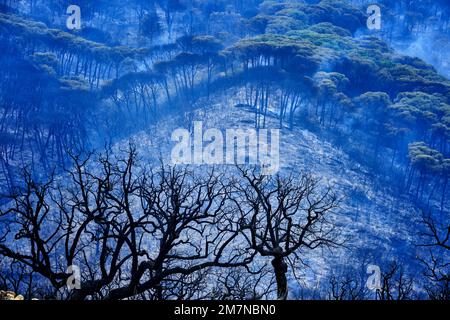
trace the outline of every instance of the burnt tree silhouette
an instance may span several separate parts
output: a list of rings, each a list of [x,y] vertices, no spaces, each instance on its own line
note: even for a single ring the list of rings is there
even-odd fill
[[[424,287],[430,300],[450,300],[450,272],[449,268],[450,264],[450,227],[446,213],[442,213],[441,217],[435,216],[430,213],[423,213],[422,218],[422,224],[423,228],[420,232],[423,242],[419,246],[429,249],[426,257],[420,256],[419,259],[425,267],[424,275],[428,282]]]
[[[212,172],[201,179],[186,169],[161,167],[157,172],[140,167],[134,147],[123,156],[112,156],[109,152],[92,161],[92,156],[84,158],[72,154],[74,166],[68,173],[68,180],[53,176],[44,183],[37,182],[29,172],[25,173],[24,187],[15,191],[7,208],[0,211],[1,222],[5,227],[0,230],[0,257],[33,270],[33,275],[39,274],[35,281],[41,281],[41,286],[51,286],[54,294],[70,299],[125,299],[140,295],[147,299],[160,299],[171,296],[170,291],[182,295],[183,289],[195,283],[185,283],[212,267],[228,268],[243,267],[251,262],[256,253],[250,253],[237,244],[241,236],[241,228],[226,209],[229,186],[225,185],[221,176]],[[81,273],[80,288],[67,292],[65,286],[71,274],[65,271],[72,265],[79,266]]]
[[[407,275],[403,267],[396,262],[393,262],[387,269],[386,271],[381,273],[381,286],[376,292],[377,299],[382,300],[407,300],[412,299],[413,291],[413,283],[412,278]]]
[[[301,252],[306,249],[313,249],[323,246],[333,247],[342,244],[334,224],[326,218],[339,206],[339,200],[330,187],[321,189],[319,180],[307,174],[302,174],[297,180],[293,177],[267,176],[262,175],[255,170],[239,168],[243,178],[235,182],[237,195],[235,198],[237,210],[240,214],[242,227],[249,247],[264,257],[272,257],[271,262],[277,285],[277,291],[278,299],[286,299],[288,295],[287,277],[288,267],[288,262],[301,261]]]

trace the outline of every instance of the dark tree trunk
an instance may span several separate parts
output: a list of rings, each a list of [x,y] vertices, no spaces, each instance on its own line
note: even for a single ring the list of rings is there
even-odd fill
[[[274,269],[276,279],[277,287],[277,296],[279,300],[286,300],[288,295],[287,280],[286,276],[287,270],[287,265],[284,261],[283,257],[275,257],[272,261],[272,265]]]

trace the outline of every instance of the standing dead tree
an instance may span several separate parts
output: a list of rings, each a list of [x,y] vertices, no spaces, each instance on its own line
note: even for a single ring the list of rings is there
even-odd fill
[[[43,286],[52,286],[55,295],[73,299],[125,299],[143,295],[149,299],[162,299],[177,293],[182,299],[185,289],[206,280],[199,276],[211,267],[224,268],[244,267],[250,263],[256,253],[250,253],[237,244],[241,235],[241,227],[230,218],[230,212],[226,208],[229,186],[223,184],[220,176],[212,172],[199,179],[186,169],[163,168],[155,173],[139,167],[136,152],[131,147],[124,157],[113,157],[108,154],[101,156],[96,162],[73,155],[74,167],[68,173],[69,181],[52,177],[47,183],[38,183],[27,173],[24,188],[15,192],[7,209],[0,211],[0,220],[8,223],[8,227],[0,229],[0,257],[28,267],[39,276]],[[79,287],[69,291],[64,289],[72,274],[65,270],[70,266],[77,266],[81,270]],[[197,277],[192,283],[186,282]]]
[[[330,188],[321,189],[318,180],[307,174],[303,174],[296,180],[292,176],[285,178],[278,176],[264,176],[258,173],[255,169],[251,170],[239,168],[243,178],[235,182],[237,196],[233,197],[236,204],[236,209],[240,214],[242,227],[249,247],[263,257],[270,257],[277,285],[277,291],[278,299],[286,299],[288,295],[287,275],[289,262],[293,265],[297,262],[302,262],[302,251],[315,249],[322,246],[333,247],[341,244],[333,223],[328,220],[327,216],[332,213],[334,209],[338,208],[339,200]]]
[[[441,217],[433,216],[430,212],[429,214],[423,213],[422,218],[422,224],[423,228],[420,232],[423,242],[419,246],[429,249],[427,257],[419,257],[418,259],[421,261],[425,268],[424,275],[428,280],[428,284],[425,285],[425,289],[430,299],[435,300],[450,300],[450,226],[444,212]]]
[[[395,262],[393,262],[386,271],[381,274],[381,287],[376,291],[377,299],[382,300],[408,300],[413,298],[413,282],[411,277],[408,277],[403,267]]]
[[[329,280],[328,297],[329,300],[363,300],[365,297],[365,284],[360,281],[354,274],[344,274],[346,275],[338,276],[332,275]]]
[[[274,292],[273,288],[274,278],[271,272],[268,268],[263,267],[258,269],[256,272],[250,272],[244,268],[231,268],[219,273],[216,278],[216,284],[212,292],[211,298],[215,300],[260,300],[268,298]]]

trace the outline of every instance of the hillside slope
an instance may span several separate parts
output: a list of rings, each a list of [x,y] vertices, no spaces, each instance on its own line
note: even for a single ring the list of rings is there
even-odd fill
[[[300,126],[292,129],[283,126],[280,133],[280,169],[279,174],[284,175],[291,173],[308,172],[321,179],[322,183],[333,186],[335,190],[343,199],[340,210],[332,217],[345,241],[343,246],[334,250],[320,249],[306,252],[304,262],[310,269],[298,264],[296,272],[301,275],[298,279],[291,278],[293,289],[299,285],[304,290],[312,290],[318,286],[325,285],[331,275],[352,270],[364,278],[368,264],[386,267],[395,261],[403,263],[405,269],[412,273],[417,267],[416,257],[418,250],[414,238],[417,234],[416,220],[421,216],[416,207],[408,197],[397,195],[395,190],[383,184],[370,173],[370,169],[352,159],[344,152],[316,134]],[[173,130],[180,128],[192,128],[193,121],[202,121],[203,130],[213,128],[221,130],[224,134],[227,129],[254,129],[254,113],[238,106],[238,101],[217,96],[195,109],[175,115],[163,117],[157,124],[115,145],[116,150],[125,149],[130,140],[136,146],[139,157],[151,166],[157,166],[160,160],[164,163],[171,163],[171,149],[176,143],[170,140]],[[232,175],[236,174],[234,165],[216,165],[217,169],[225,171]],[[267,122],[267,129],[279,128],[279,121],[271,116]],[[196,165],[188,165],[198,173],[209,166]]]

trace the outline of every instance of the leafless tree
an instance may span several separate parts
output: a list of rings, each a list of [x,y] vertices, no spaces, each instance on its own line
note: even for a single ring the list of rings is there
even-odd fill
[[[348,274],[340,276],[332,275],[329,281],[329,286],[328,299],[333,300],[364,300],[366,291],[365,284],[360,282],[356,276],[355,278],[355,274]]]
[[[430,299],[435,300],[450,300],[450,226],[446,217],[436,217],[429,213],[422,213],[422,223],[423,229],[419,232],[423,242],[418,246],[428,248],[427,257],[417,257],[421,261],[425,268],[424,275],[428,282],[425,286],[425,289]],[[443,223],[440,221],[446,221]]]
[[[240,226],[226,209],[227,195],[230,191],[221,176],[212,172],[201,177],[196,176],[187,169],[161,167],[157,172],[139,167],[135,150],[132,146],[124,157],[114,157],[108,152],[92,163],[91,158],[72,155],[74,168],[67,172],[69,180],[53,176],[44,183],[37,183],[30,173],[26,173],[24,187],[13,194],[8,208],[0,210],[0,219],[8,222],[8,227],[0,237],[0,257],[10,259],[31,269],[54,288],[54,293],[72,299],[124,299],[143,295],[155,299],[167,297],[176,292],[185,298],[186,280],[212,267],[222,268],[243,267],[251,262],[256,253],[251,253],[238,245],[242,233]],[[67,281],[72,274],[67,272],[67,266],[77,265],[81,271],[80,288],[67,292],[65,288]]]
[[[273,293],[272,286],[274,282],[274,278],[271,274],[271,272],[268,268],[264,267],[262,268],[258,268],[252,272],[245,268],[237,268],[227,269],[223,272],[218,273],[215,282],[216,284],[213,290],[211,298],[217,300],[259,300],[270,297],[268,296]]]
[[[14,261],[8,261],[5,265],[1,267],[2,272],[0,274],[0,290],[7,290],[15,292],[23,292],[24,297],[30,298],[34,296],[35,292],[35,288],[33,285],[33,273],[30,269],[25,266],[20,264],[13,260]]]
[[[277,285],[277,293],[278,299],[286,299],[288,294],[287,277],[288,263],[302,262],[302,250],[312,250],[322,246],[333,247],[341,244],[334,224],[326,218],[334,209],[338,208],[339,200],[330,187],[322,189],[317,179],[307,174],[302,174],[296,180],[292,175],[285,178],[278,176],[263,176],[255,169],[238,168],[242,175],[242,179],[238,179],[234,182],[237,195],[233,197],[236,209],[240,215],[240,222],[249,247],[263,257],[270,257]]]
[[[440,247],[446,250],[450,250],[450,225],[446,225],[442,223],[440,223],[430,214],[423,213],[422,218],[422,222],[425,227],[425,230],[421,231],[420,235],[428,239],[428,243],[419,245],[425,247]]]
[[[387,271],[381,273],[381,288],[377,290],[377,298],[380,300],[408,300],[413,298],[413,283],[412,278],[408,277],[402,266],[395,262],[388,267]]]

